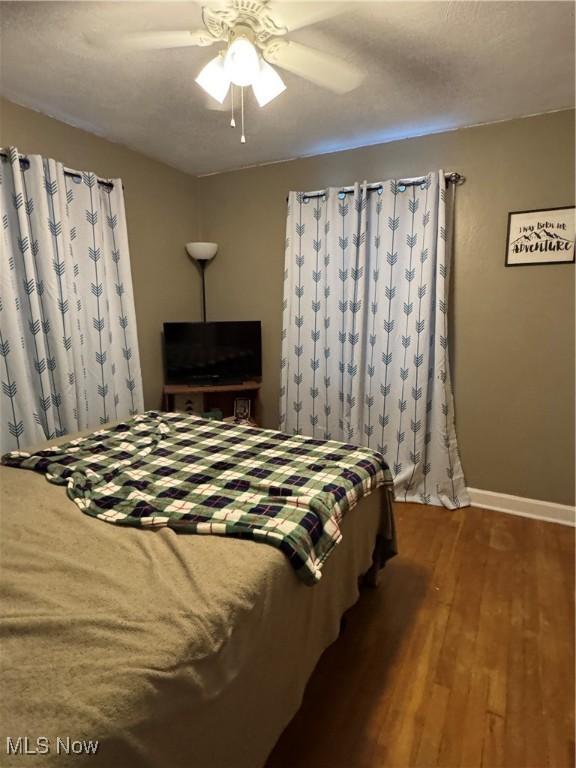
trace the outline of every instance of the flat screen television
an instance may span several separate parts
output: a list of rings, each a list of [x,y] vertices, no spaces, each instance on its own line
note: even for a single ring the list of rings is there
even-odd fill
[[[261,378],[261,321],[164,323],[164,343],[166,384],[200,384],[236,383]]]

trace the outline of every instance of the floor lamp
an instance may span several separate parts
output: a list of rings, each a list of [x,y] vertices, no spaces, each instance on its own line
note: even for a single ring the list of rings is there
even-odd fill
[[[205,270],[206,266],[216,255],[218,248],[218,244],[210,242],[188,242],[185,247],[189,257],[195,261],[201,270],[202,280],[202,316],[203,322],[206,322],[206,304],[205,281]]]

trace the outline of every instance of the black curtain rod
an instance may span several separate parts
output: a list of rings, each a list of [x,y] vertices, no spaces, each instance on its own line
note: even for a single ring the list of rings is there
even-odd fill
[[[82,180],[82,175],[80,172],[65,168],[63,173],[67,176],[78,180]],[[114,182],[97,177],[97,181],[98,185],[106,188],[113,189],[114,187]],[[20,154],[19,159],[20,165],[26,170],[29,166],[29,161],[27,157]],[[7,158],[9,158],[9,154],[4,150],[0,150],[0,156]]]
[[[421,184],[427,177],[427,175],[418,177],[396,180],[401,192],[407,187]],[[457,184],[461,184],[465,181],[465,177],[458,172],[452,171],[444,174],[447,183]],[[303,197],[309,199],[323,196],[327,190],[315,190],[303,193]],[[375,182],[367,185],[368,192],[382,189],[383,182]],[[340,187],[340,193],[347,194],[351,194],[354,190],[353,186]],[[285,199],[288,201],[288,197]]]

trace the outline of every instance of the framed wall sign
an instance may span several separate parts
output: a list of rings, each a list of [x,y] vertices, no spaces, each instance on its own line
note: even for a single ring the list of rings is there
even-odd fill
[[[576,223],[575,206],[531,211],[509,212],[505,266],[511,266],[575,263],[575,229]]]

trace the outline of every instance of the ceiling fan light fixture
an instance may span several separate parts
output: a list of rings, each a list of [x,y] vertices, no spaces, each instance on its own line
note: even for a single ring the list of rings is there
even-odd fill
[[[276,70],[271,66],[261,57],[259,71],[257,76],[252,83],[254,94],[260,107],[264,106],[286,90],[286,86]]]
[[[219,55],[213,59],[204,67],[196,78],[196,82],[211,96],[220,103],[223,103],[230,87],[230,78],[226,71],[223,56]]]
[[[252,42],[246,36],[238,36],[229,46],[224,59],[224,67],[229,79],[233,84],[244,87],[252,84],[256,77],[258,77],[260,66],[260,58],[258,52]]]

